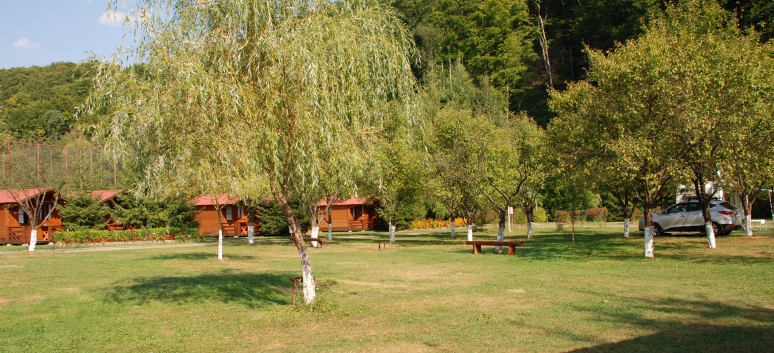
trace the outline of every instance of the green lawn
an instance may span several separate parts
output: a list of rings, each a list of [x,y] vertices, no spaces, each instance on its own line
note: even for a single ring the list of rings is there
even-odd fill
[[[376,240],[388,238],[384,233],[339,233],[321,249],[309,249],[317,282],[319,302],[311,308],[290,307],[290,278],[301,275],[297,251],[285,239],[261,238],[256,246],[248,246],[245,239],[229,239],[224,249],[225,261],[217,261],[215,246],[78,252],[43,246],[30,255],[20,247],[0,247],[0,352],[438,352],[498,351],[509,352],[640,352],[769,352],[774,350],[774,233],[759,233],[755,238],[745,238],[741,232],[718,238],[718,249],[708,250],[704,236],[657,237],[654,259],[644,259],[641,232],[623,240],[619,225],[611,224],[606,228],[582,228],[573,247],[569,232],[557,233],[549,226],[538,228],[536,237],[512,257],[492,253],[493,247],[484,247],[484,254],[474,256],[461,231],[454,240],[447,233],[399,232],[396,246],[379,251]],[[505,238],[524,240],[525,228],[516,226]],[[475,234],[477,239],[494,238],[491,228]]]

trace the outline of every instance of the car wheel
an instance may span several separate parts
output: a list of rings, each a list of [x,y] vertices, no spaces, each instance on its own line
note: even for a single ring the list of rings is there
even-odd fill
[[[664,233],[659,225],[654,223],[653,229],[652,231],[653,237],[657,237],[662,235]]]
[[[713,222],[712,225],[712,229],[714,234],[718,236],[725,235],[724,233],[723,235],[722,229],[718,223]]]

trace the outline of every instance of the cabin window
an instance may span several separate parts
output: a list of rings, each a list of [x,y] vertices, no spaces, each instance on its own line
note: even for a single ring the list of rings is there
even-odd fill
[[[233,219],[232,208],[231,206],[227,206],[226,209],[226,220],[228,221],[232,221]]]
[[[244,217],[244,206],[242,205],[241,204],[238,208],[238,214],[237,218],[241,218]]]
[[[50,209],[51,205],[45,205],[45,204],[41,206],[39,210],[38,220],[41,221],[44,219],[45,216],[46,220],[50,220],[51,219],[51,215],[48,214],[48,213]]]
[[[353,219],[357,220],[358,219],[363,215],[363,208],[362,206],[358,207],[357,206],[355,207],[350,208],[351,216],[352,214]]]
[[[26,222],[26,215],[24,211],[23,211],[21,207],[19,207],[18,220],[19,224],[25,224]]]

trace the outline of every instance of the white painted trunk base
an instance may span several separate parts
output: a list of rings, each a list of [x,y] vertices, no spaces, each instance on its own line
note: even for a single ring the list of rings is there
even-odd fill
[[[302,271],[303,289],[305,304],[309,305],[313,303],[316,297],[316,286],[314,278],[312,274],[312,269],[310,260],[307,254],[299,250],[299,254],[301,259],[302,265]]]
[[[251,223],[252,224],[248,225],[248,243],[252,245],[253,243],[254,245],[254,233],[255,235],[254,229],[254,225]]]
[[[645,236],[644,235],[645,240],[644,244],[645,256],[647,258],[654,258],[654,242],[652,230],[652,227],[647,226],[644,230]]]
[[[629,238],[630,226],[630,220],[629,218],[625,218],[624,221],[624,238]]]
[[[35,250],[36,245],[37,241],[37,229],[32,229],[31,232],[29,245],[28,250],[30,252],[34,252]]]
[[[332,240],[332,224],[328,224],[328,240]]]
[[[705,225],[705,231],[707,235],[708,245],[709,249],[715,249],[716,247],[716,243],[715,236],[714,232],[712,228],[712,222],[706,222]]]
[[[456,233],[455,224],[454,220],[452,220],[451,225],[451,236],[452,238],[456,237]]]
[[[393,243],[395,243],[395,233],[396,227],[390,221],[389,228],[390,242]]]
[[[473,226],[472,224],[468,224],[467,227],[467,240],[469,241],[473,241]]]
[[[749,214],[748,213],[745,217],[745,235],[748,236],[754,236],[752,228],[751,215]]]
[[[218,258],[219,260],[223,260],[223,233],[222,229],[219,229],[218,246]]]
[[[317,238],[319,234],[319,225],[315,226],[313,226],[311,232],[311,237],[313,238]],[[314,241],[310,243],[312,244],[312,246],[316,248],[318,247],[318,242]]]
[[[531,221],[528,222],[528,227],[527,238],[530,239],[532,238],[532,232],[533,226]]]

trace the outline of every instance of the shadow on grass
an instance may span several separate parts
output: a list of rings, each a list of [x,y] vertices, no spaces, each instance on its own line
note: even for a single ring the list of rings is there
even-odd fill
[[[295,276],[289,273],[285,274],[269,274],[223,273],[221,274],[207,274],[195,276],[163,277],[141,278],[126,284],[119,284],[110,292],[106,296],[105,300],[118,303],[134,305],[141,305],[152,301],[179,304],[217,302],[242,305],[253,308],[273,304],[286,305],[290,303],[290,294],[285,290],[291,286],[290,278]]]
[[[656,328],[660,331],[653,334],[613,343],[607,343],[571,352],[774,352],[774,310],[760,307],[742,307],[715,301],[699,301],[670,298],[664,299],[635,299],[625,298],[624,306],[596,305],[578,306],[578,310],[590,312],[600,320],[622,325],[628,325],[650,330]],[[677,317],[673,320],[645,317],[642,313],[662,313],[657,317]]]
[[[179,260],[192,261],[211,260],[217,258],[217,252],[197,252],[195,253],[189,253],[167,254],[153,256],[148,259],[152,260]],[[251,260],[257,258],[254,256],[246,255],[242,255],[224,254],[224,258],[228,260]]]
[[[685,353],[762,352],[774,352],[774,333],[771,328],[753,327],[729,327],[709,325],[677,325],[668,329],[654,334],[614,343],[610,343],[571,351],[575,353],[622,352],[655,352],[676,353],[681,352]]]

